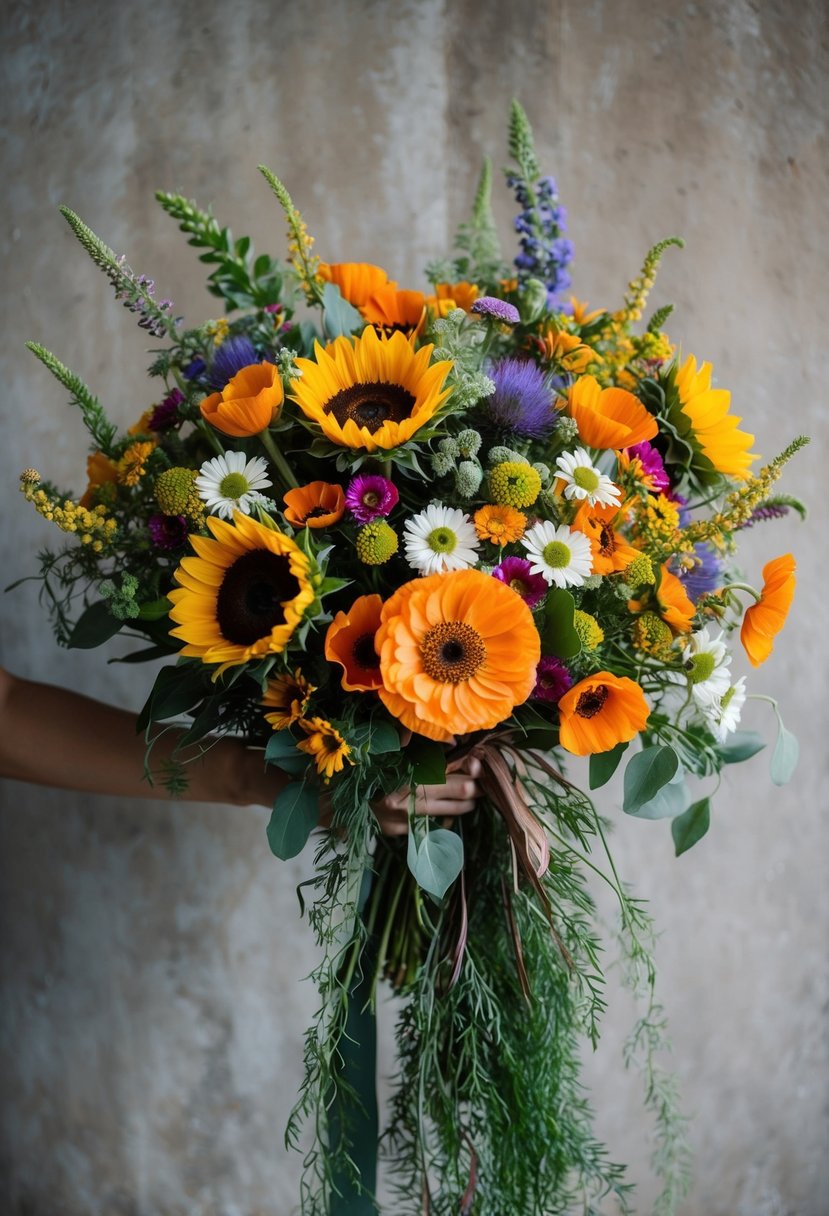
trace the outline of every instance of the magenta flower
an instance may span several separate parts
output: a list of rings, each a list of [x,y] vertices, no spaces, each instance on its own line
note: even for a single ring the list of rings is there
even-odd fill
[[[569,670],[561,660],[552,656],[542,656],[536,670],[536,683],[531,698],[557,703],[561,698],[573,685],[573,679]]]
[[[177,550],[183,548],[188,536],[187,519],[183,516],[169,516],[158,513],[148,519],[147,524],[151,539],[156,548],[167,551]]]
[[[493,571],[493,576],[512,588],[522,598],[529,608],[534,608],[539,604],[549,590],[548,584],[543,576],[531,573],[531,563],[526,559],[515,557],[506,557]]]
[[[393,483],[381,475],[368,474],[355,476],[346,488],[345,505],[359,523],[365,524],[389,514],[399,500],[399,494]]]
[[[626,449],[627,453],[631,460],[637,459],[640,463],[648,484],[656,493],[663,493],[670,489],[670,480],[666,471],[661,455],[657,449],[647,441],[643,441]]]
[[[173,388],[169,394],[158,404],[154,407],[148,422],[149,429],[156,432],[170,429],[180,424],[182,420],[178,409],[185,401],[184,394],[177,388]]]

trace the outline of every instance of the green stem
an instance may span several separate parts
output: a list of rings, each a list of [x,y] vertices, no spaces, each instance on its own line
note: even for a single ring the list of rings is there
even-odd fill
[[[257,435],[261,441],[277,472],[287,489],[298,488],[298,482],[283,455],[276,445],[272,436],[266,428]]]
[[[197,423],[197,427],[204,435],[218,455],[224,455],[225,450],[221,442],[215,432],[207,422],[202,421]]]

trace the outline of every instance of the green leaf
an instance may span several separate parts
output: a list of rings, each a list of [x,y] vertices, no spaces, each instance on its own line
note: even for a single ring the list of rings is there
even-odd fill
[[[675,777],[679,767],[679,758],[672,747],[665,745],[657,745],[643,750],[635,754],[628,763],[624,775],[624,794],[623,811],[628,814],[636,814],[639,808],[653,799],[657,793]]]
[[[758,732],[750,731],[738,731],[717,747],[717,749],[725,764],[739,763],[752,757],[766,746],[765,742]]]
[[[126,655],[109,659],[107,664],[120,663],[135,664],[150,661],[159,658],[169,657],[171,652],[169,648],[161,645],[154,645]]]
[[[358,311],[344,299],[338,287],[333,283],[325,283],[323,294],[323,322],[325,330],[330,337],[349,336],[358,328],[362,329],[367,324]]]
[[[609,781],[617,769],[623,754],[629,746],[627,742],[621,742],[609,751],[592,754],[589,760],[589,789],[593,790],[601,788]]]
[[[266,746],[264,756],[265,762],[273,765],[289,775],[298,775],[304,771],[308,764],[308,757],[298,749],[296,741],[288,730],[281,730],[273,733]]]
[[[75,624],[67,644],[69,648],[93,648],[107,641],[121,630],[124,622],[111,614],[105,601],[99,601],[90,605],[82,614]]]
[[[412,765],[412,774],[411,781],[413,785],[437,785],[445,783],[446,771],[446,757],[443,745],[420,736],[414,736],[405,749],[405,755]]]
[[[280,859],[287,860],[300,854],[319,818],[319,791],[316,785],[310,785],[305,782],[292,782],[277,797],[267,829],[267,839],[272,852]]]
[[[544,617],[541,632],[542,653],[564,659],[576,657],[581,652],[581,642],[574,626],[575,599],[570,592],[560,589],[553,589],[548,593],[544,609]]]
[[[144,730],[150,722],[163,720],[187,712],[203,698],[205,691],[205,669],[199,662],[198,666],[191,664],[184,664],[164,668],[159,672],[149,697],[138,718],[136,726],[137,731]]]
[[[156,620],[161,619],[167,615],[172,605],[169,599],[165,596],[152,601],[147,602],[141,605],[139,611],[139,619],[144,620]]]
[[[419,844],[413,848],[411,834],[409,848],[409,866],[420,887],[439,901],[461,872],[464,860],[463,842],[456,833],[446,829],[438,828],[427,832]]]
[[[654,820],[666,818],[674,818],[682,814],[688,808],[690,801],[690,794],[684,779],[684,770],[680,766],[671,781],[666,784],[649,800],[639,805],[635,811],[629,812],[633,817],[648,820]]]
[[[707,833],[710,825],[710,801],[707,797],[695,803],[679,816],[673,819],[671,826],[671,831],[675,847],[675,853],[677,857],[691,848]]]
[[[191,725],[179,741],[179,745],[185,745],[192,744],[202,739],[218,725],[220,720],[222,700],[221,695],[207,698],[200,707]]]
[[[778,786],[783,786],[791,779],[797,766],[799,755],[799,745],[796,736],[786,728],[778,716],[779,730],[772,756],[770,766],[771,781]]]
[[[390,723],[381,721],[372,723],[369,741],[369,752],[373,755],[378,755],[392,753],[400,750],[400,737],[397,729]]]

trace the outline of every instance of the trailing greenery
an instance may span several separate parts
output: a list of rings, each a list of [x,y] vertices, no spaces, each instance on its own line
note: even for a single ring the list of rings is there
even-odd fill
[[[117,427],[110,422],[100,402],[78,376],[58,360],[56,356],[38,343],[30,341],[25,345],[37,357],[71,394],[71,404],[78,406],[82,414],[84,424],[96,448],[108,457],[112,456],[116,437],[118,432]]]

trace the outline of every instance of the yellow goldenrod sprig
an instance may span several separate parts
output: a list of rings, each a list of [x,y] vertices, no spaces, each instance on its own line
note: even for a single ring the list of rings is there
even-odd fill
[[[641,319],[649,293],[654,284],[657,271],[663,254],[668,247],[673,246],[684,249],[684,241],[678,237],[669,237],[654,245],[648,252],[644,260],[640,274],[629,283],[625,296],[624,308],[614,314],[614,318],[626,326]]]
[[[91,546],[95,552],[101,552],[111,544],[117,530],[117,521],[107,517],[106,506],[100,505],[88,509],[70,499],[61,500],[56,496],[48,494],[40,485],[40,476],[35,469],[28,468],[20,475],[20,489],[26,498],[44,518],[54,523],[64,532],[77,535],[82,544]]]
[[[313,303],[322,303],[321,282],[318,274],[319,258],[312,254],[314,240],[309,235],[301,214],[295,206],[286,188],[266,165],[258,165],[259,169],[271,187],[286,215],[289,229],[289,250],[293,267],[309,301]]]

